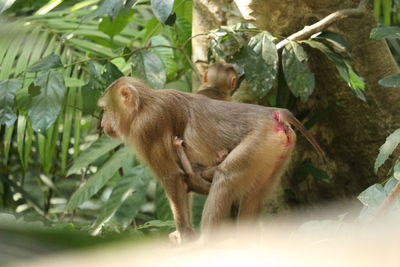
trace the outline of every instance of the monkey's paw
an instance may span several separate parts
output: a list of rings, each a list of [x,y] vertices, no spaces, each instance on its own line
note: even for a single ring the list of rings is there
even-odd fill
[[[176,136],[174,136],[173,140],[173,144],[178,147],[183,145],[183,139]]]

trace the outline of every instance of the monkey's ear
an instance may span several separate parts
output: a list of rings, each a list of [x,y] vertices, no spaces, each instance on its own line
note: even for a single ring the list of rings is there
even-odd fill
[[[122,98],[123,103],[131,107],[133,106],[136,109],[138,109],[139,103],[138,95],[137,90],[133,87],[129,85],[124,85],[119,88],[119,93]]]
[[[203,80],[204,83],[207,83],[208,81],[208,70],[205,70]]]
[[[229,85],[231,90],[235,89],[237,85],[237,78],[236,76],[232,76],[229,81]]]

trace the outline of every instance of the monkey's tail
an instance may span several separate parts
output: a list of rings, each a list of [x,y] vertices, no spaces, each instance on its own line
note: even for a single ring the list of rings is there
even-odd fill
[[[328,161],[324,152],[313,136],[310,134],[300,121],[298,121],[296,117],[288,110],[284,109],[278,109],[281,114],[284,121],[286,121],[291,124],[302,133],[309,142],[314,148],[325,163]]]

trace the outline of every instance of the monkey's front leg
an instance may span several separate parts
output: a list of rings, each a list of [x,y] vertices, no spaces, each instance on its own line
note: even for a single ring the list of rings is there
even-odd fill
[[[196,234],[192,226],[191,219],[191,209],[190,205],[189,198],[184,180],[182,175],[178,171],[174,174],[172,174],[163,177],[162,182],[168,199],[170,204],[176,226],[176,231],[170,234],[170,238],[178,244],[187,241],[189,241],[195,238]]]
[[[173,143],[176,148],[177,155],[181,162],[181,164],[187,176],[186,182],[190,190],[192,190],[197,193],[204,194],[208,194],[211,186],[211,183],[205,180],[200,173],[196,172],[194,172],[191,163],[188,158],[186,154],[182,145],[184,140],[177,137],[174,137]]]

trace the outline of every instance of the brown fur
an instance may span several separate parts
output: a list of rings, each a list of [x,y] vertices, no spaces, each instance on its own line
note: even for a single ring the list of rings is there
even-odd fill
[[[217,167],[213,177],[213,183],[204,207],[201,225],[203,230],[215,229],[228,214],[233,201],[241,196],[239,215],[240,220],[259,215],[263,194],[276,183],[284,170],[294,146],[296,135],[287,124],[276,119],[284,113],[289,114],[291,112],[281,109],[264,107],[255,105],[213,100],[199,95],[172,90],[152,90],[138,79],[123,77],[111,84],[97,104],[105,110],[102,126],[106,132],[110,129],[127,144],[133,147],[137,155],[148,164],[164,187],[173,212],[178,235],[185,240],[194,233],[191,223],[188,198],[180,164],[173,142],[175,136],[182,137],[185,141],[186,154],[190,162],[206,166],[212,166],[218,163],[217,155],[219,151],[231,151]]]

